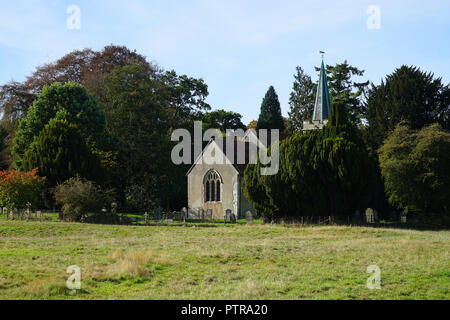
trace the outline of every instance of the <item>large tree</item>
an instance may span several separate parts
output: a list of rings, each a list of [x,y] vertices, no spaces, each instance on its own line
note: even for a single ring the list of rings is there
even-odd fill
[[[444,131],[439,124],[427,126],[420,130],[412,130],[406,123],[402,121],[388,137],[379,151],[380,164],[385,183],[385,188],[391,204],[399,208],[420,210],[426,218],[434,214],[450,223],[450,133]]]
[[[145,189],[148,195],[155,201],[161,196],[159,188],[160,180],[171,167],[170,154],[171,145],[168,136],[169,123],[165,107],[168,102],[168,98],[161,82],[150,77],[147,69],[137,65],[130,65],[115,70],[105,78],[105,102],[108,106],[107,115],[108,128],[118,139],[118,154],[113,161],[110,173],[114,177],[115,187],[124,202],[126,197],[126,190],[140,190]],[[163,182],[170,183],[170,179]]]
[[[356,67],[351,65],[346,60],[342,63],[338,63],[334,66],[328,65],[326,67],[328,84],[331,100],[334,101],[338,100],[344,102],[347,107],[346,110],[347,115],[350,122],[356,125],[360,124],[364,117],[365,109],[364,111],[363,95],[369,83],[370,82],[355,82],[353,77],[360,77],[364,75],[364,71]],[[317,68],[315,69],[318,71],[321,69]]]
[[[145,57],[123,46],[118,46],[110,45],[105,47],[100,51],[95,51],[91,49],[77,50],[70,52],[54,62],[44,64],[37,67],[35,71],[22,82],[12,81],[0,87],[0,110],[2,113],[3,119],[12,122],[25,116],[29,107],[42,91],[45,86],[49,86],[55,82],[59,82],[63,84],[67,82],[75,82],[84,85],[91,94],[98,92],[97,88],[102,78],[116,68],[131,64],[138,64],[156,73],[158,69],[154,66],[146,61]]]
[[[242,120],[242,115],[231,111],[226,111],[222,109],[221,109],[206,113],[203,117],[203,125],[205,129],[213,128],[218,129],[225,133],[227,129],[234,129],[232,130],[241,129],[246,130],[246,126],[242,123],[241,118]]]
[[[76,125],[63,120],[52,119],[43,129],[26,151],[21,164],[20,169],[24,171],[29,171],[38,167],[38,175],[46,177],[47,187],[54,187],[70,178],[78,175],[88,179],[97,179],[101,178],[101,173],[100,164],[98,160],[92,153],[80,131]]]
[[[258,120],[257,129],[267,129],[269,130],[274,129],[279,129],[282,133],[285,129],[285,124],[281,113],[281,109],[278,97],[273,86],[270,86],[262,102],[260,114]]]
[[[296,130],[302,130],[304,121],[312,119],[314,108],[315,86],[309,75],[307,75],[301,67],[297,66],[292,91],[290,95],[289,103],[290,107],[289,116],[289,120],[293,129]]]
[[[290,137],[281,142],[279,151],[280,155],[279,173],[271,176],[264,176],[260,175],[261,164],[247,166],[244,177],[244,192],[265,220],[296,219],[301,216],[346,216],[358,209],[363,210],[376,201],[376,195],[379,191],[379,182],[376,175],[376,164],[369,156],[355,126],[347,121],[345,117],[345,105],[341,100],[332,104],[330,122],[321,130],[315,130],[304,132],[296,132]]]
[[[59,83],[55,83],[50,86],[44,87],[42,92],[29,109],[26,116],[19,121],[19,125],[14,139],[14,143],[12,152],[14,157],[14,163],[16,167],[20,167],[23,155],[35,138],[49,122],[51,119],[66,120],[70,123],[77,124],[80,128],[83,135],[91,145],[100,144],[105,128],[105,118],[104,114],[98,107],[96,102],[86,91],[84,87],[78,84],[69,82],[63,85]]]
[[[368,122],[368,126],[366,134],[367,141],[373,151],[377,150],[382,144],[384,139],[388,136],[401,121],[407,121],[412,129],[420,129],[427,125],[434,123],[438,123],[442,126],[444,130],[450,130],[450,86],[443,84],[441,78],[434,78],[434,74],[424,72],[416,67],[404,65],[397,69],[391,74],[386,77],[378,86],[372,85],[367,95],[366,116]]]

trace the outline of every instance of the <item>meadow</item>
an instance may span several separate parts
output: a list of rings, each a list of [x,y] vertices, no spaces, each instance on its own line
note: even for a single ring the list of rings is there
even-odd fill
[[[50,221],[0,221],[0,299],[379,299],[450,299],[450,231],[426,231],[385,228],[338,226],[257,225],[189,224],[185,226],[122,226],[69,223]],[[75,264],[81,268],[81,289],[77,291],[66,289],[67,267]],[[369,275],[366,271],[369,265],[378,265],[381,271],[381,290],[369,290],[366,285]]]

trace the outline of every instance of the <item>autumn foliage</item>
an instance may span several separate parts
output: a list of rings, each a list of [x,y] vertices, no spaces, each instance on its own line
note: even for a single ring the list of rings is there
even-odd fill
[[[0,171],[0,204],[2,207],[24,209],[28,207],[33,208],[37,208],[40,204],[45,185],[45,177],[41,177],[37,175],[37,168],[29,172],[23,172],[15,170],[9,171]]]

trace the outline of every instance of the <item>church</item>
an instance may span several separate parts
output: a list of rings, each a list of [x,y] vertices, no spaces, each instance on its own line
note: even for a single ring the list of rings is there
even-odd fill
[[[225,141],[218,143],[215,139],[209,142],[195,161],[187,173],[188,197],[188,206],[190,213],[198,217],[201,216],[201,212],[205,213],[210,211],[211,215],[207,218],[217,219],[223,219],[228,209],[237,219],[245,217],[246,212],[256,213],[254,208],[242,191],[242,185],[244,174],[244,170],[249,163],[250,155],[250,150],[256,150],[267,147],[263,142],[259,140],[254,130],[248,130],[244,137],[234,139],[234,145],[233,160],[227,154]],[[322,61],[316,95],[314,111],[312,120],[303,122],[303,130],[315,130],[322,129],[327,124],[330,111],[330,100],[326,74],[323,58]],[[215,152],[215,155],[225,159],[222,164],[207,164],[208,161],[204,161],[204,156]],[[245,150],[245,160],[238,164],[236,157],[238,149]]]

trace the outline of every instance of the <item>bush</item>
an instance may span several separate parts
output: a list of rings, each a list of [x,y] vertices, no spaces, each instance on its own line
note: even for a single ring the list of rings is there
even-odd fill
[[[400,123],[385,141],[379,152],[381,170],[385,181],[385,188],[391,204],[399,208],[410,210],[420,211],[419,220],[428,223],[450,224],[450,137],[450,133],[444,131],[439,124],[434,124],[417,131],[411,130],[406,123]]]
[[[42,202],[45,183],[45,178],[37,176],[37,168],[29,172],[23,172],[15,170],[9,171],[0,171],[0,204],[2,207],[22,209],[29,208],[31,209],[38,208]]]
[[[111,193],[103,190],[93,182],[78,177],[74,177],[57,186],[54,191],[54,196],[56,203],[62,207],[63,217],[65,220],[72,221],[82,221],[82,217],[87,217],[88,214],[99,214],[103,208],[108,207],[113,200]]]

